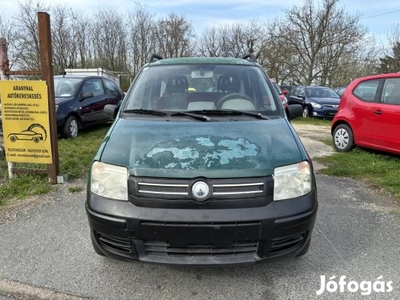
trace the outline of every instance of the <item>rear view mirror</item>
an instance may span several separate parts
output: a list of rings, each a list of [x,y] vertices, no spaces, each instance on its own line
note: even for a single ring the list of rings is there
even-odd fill
[[[196,71],[192,71],[191,74],[191,78],[195,79],[208,78],[213,78],[213,71],[205,70],[198,70]]]

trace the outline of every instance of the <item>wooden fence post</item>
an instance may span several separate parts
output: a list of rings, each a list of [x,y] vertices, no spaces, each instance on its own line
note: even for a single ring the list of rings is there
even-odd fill
[[[9,80],[9,76],[5,73],[9,70],[9,63],[7,51],[7,43],[5,38],[0,38],[0,80]],[[8,174],[9,178],[13,178],[13,170],[15,167],[15,163],[11,162],[7,162],[8,166]],[[0,119],[0,122],[2,122],[2,119]],[[0,133],[3,134],[3,133],[4,132]]]

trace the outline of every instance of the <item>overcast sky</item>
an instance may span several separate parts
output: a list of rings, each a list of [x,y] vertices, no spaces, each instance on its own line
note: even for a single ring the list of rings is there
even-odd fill
[[[300,0],[149,0],[145,1],[141,0],[43,0],[42,2],[55,4],[60,3],[77,11],[84,13],[92,14],[98,8],[111,8],[116,9],[121,12],[127,12],[135,9],[135,3],[140,3],[145,6],[148,11],[158,17],[165,16],[173,12],[187,18],[192,24],[197,34],[201,34],[205,28],[219,25],[252,20],[258,20],[269,22],[277,18],[284,18],[285,14],[285,10],[289,9],[296,5],[301,6],[305,3]],[[342,0],[339,5],[345,8],[348,13],[353,15],[358,14],[362,15],[361,24],[367,27],[368,31],[376,37],[379,43],[384,41],[388,34],[392,31],[395,24],[400,24],[400,0]],[[24,0],[0,0],[0,10],[4,15],[11,15],[18,11],[18,1],[26,1]]]

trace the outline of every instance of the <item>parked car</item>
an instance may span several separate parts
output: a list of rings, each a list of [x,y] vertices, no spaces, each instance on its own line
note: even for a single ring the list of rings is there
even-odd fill
[[[363,147],[392,153],[400,155],[400,73],[393,73],[391,74],[385,74],[369,76],[356,79],[347,87],[342,97],[338,112],[332,122],[331,127],[333,142],[335,149],[340,152],[346,152],[351,150],[355,146]]]
[[[288,104],[301,104],[303,108],[303,117],[333,118],[337,111],[340,102],[340,98],[331,88],[322,86],[296,86],[291,92],[288,96]]]
[[[342,96],[344,92],[348,85],[343,85],[345,86],[339,86],[335,88],[332,89],[339,95],[340,98]]]
[[[211,265],[253,263],[257,261],[304,255],[308,250],[317,212],[317,191],[312,162],[289,119],[301,116],[303,108],[299,105],[290,106],[287,116],[269,78],[252,54],[243,58],[193,57],[163,59],[153,54],[133,81],[120,108],[115,105],[106,105],[105,111],[111,118],[119,110],[90,167],[86,204],[92,243],[96,253],[114,258],[170,264]],[[271,99],[269,105],[265,105],[265,98]]]
[[[280,88],[285,96],[287,96],[290,92],[292,90],[293,86],[287,85],[280,85]]]
[[[117,105],[124,97],[124,92],[111,80],[102,76],[59,75],[54,77],[54,86],[58,134],[65,138],[76,138],[79,130],[85,127],[91,126],[106,122],[112,119],[104,113],[104,106],[108,104],[113,104]]]
[[[288,110],[288,103],[287,99],[284,94],[280,87],[276,81],[276,80],[272,78],[271,81],[274,88],[278,94],[286,113]]]

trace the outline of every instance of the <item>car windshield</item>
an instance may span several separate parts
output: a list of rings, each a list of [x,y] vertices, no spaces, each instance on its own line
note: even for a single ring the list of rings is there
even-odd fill
[[[75,93],[78,86],[82,79],[78,78],[55,77],[54,77],[54,86],[55,98],[68,98],[72,97]]]
[[[185,111],[197,112],[202,111],[218,114],[220,110],[230,111],[235,110],[239,111],[274,112],[280,113],[279,99],[274,91],[271,83],[261,68],[247,65],[230,65],[206,64],[202,65],[192,64],[184,65],[161,65],[146,67],[142,70],[128,94],[123,109],[126,113],[138,110],[147,111],[151,110],[168,112]]]
[[[334,98],[338,99],[340,98],[337,93],[335,93],[332,89],[328,88],[306,88],[306,93],[307,97],[318,98]]]

